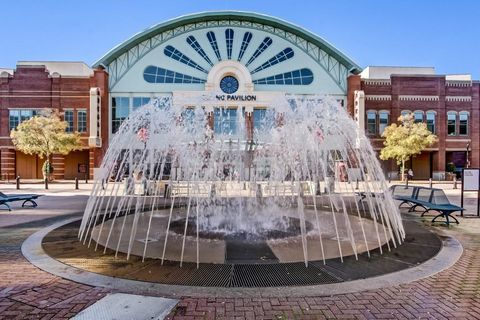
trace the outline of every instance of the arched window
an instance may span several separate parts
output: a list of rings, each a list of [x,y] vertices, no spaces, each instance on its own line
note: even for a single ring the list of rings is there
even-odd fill
[[[402,110],[401,112],[401,116],[405,117],[406,116],[410,114],[412,112],[409,110]]]
[[[457,134],[456,129],[457,113],[453,111],[449,111],[447,114],[447,135],[449,136],[453,136]]]
[[[389,124],[389,112],[387,111],[380,111],[379,114],[379,134],[382,135],[385,129]]]
[[[461,111],[459,114],[459,135],[468,135],[469,119],[469,112],[465,111]]]
[[[434,111],[427,111],[426,114],[426,120],[427,128],[430,132],[435,133],[435,122],[436,112]]]
[[[423,111],[415,111],[414,114],[414,122],[417,123],[425,121],[423,119]]]
[[[375,135],[376,133],[376,111],[367,111],[367,134],[370,135]]]

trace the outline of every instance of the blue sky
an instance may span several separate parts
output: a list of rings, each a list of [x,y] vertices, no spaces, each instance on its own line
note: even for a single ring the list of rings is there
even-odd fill
[[[0,55],[0,67],[14,67],[18,60],[57,60],[84,61],[90,65],[113,47],[140,31],[152,25],[185,14],[213,10],[238,10],[253,11],[278,17],[310,30],[328,41],[350,57],[362,67],[373,65],[425,66],[434,66],[439,74],[471,73],[474,79],[480,80],[480,1],[473,0],[439,1],[404,0],[400,1],[374,0],[360,1],[332,0],[328,1],[314,0],[240,0],[177,0],[173,1],[135,0],[94,0],[72,1],[44,0],[40,1],[13,0],[3,2],[2,25],[0,32],[2,48]]]

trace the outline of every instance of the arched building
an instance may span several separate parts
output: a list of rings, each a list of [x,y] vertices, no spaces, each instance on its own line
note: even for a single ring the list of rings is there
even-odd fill
[[[261,14],[233,11],[199,13],[180,17],[154,26],[137,34],[114,48],[97,61],[91,68],[73,63],[33,62],[20,62],[15,70],[0,69],[0,89],[3,93],[0,102],[0,136],[2,177],[12,178],[17,175],[39,177],[32,172],[26,173],[22,163],[24,155],[14,149],[8,138],[10,130],[41,108],[49,107],[58,108],[74,130],[82,132],[85,148],[75,156],[55,156],[56,178],[68,178],[83,174],[87,159],[90,177],[99,165],[109,140],[129,113],[155,97],[172,95],[174,106],[182,108],[201,103],[205,94],[213,98],[207,108],[218,118],[225,114],[234,119],[242,110],[250,114],[247,119],[252,127],[264,109],[274,106],[276,97],[291,94],[305,95],[324,94],[333,96],[356,117],[360,125],[365,126],[377,149],[381,147],[380,132],[405,109],[417,112],[440,136],[447,132],[448,138],[418,158],[420,175],[442,177],[449,152],[465,152],[463,145],[469,140],[471,151],[471,164],[478,165],[479,131],[475,122],[468,120],[479,113],[479,84],[465,78],[449,78],[443,75],[435,75],[432,68],[403,68],[371,67],[363,70],[344,54],[320,37],[300,27],[279,19]],[[385,171],[396,171],[395,165],[386,163]],[[458,154],[454,156],[459,162],[462,157]],[[457,135],[451,134],[453,124]]]

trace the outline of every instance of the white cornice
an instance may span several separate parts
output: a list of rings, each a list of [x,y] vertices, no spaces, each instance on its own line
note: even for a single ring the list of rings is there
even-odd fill
[[[366,95],[366,100],[383,101],[390,101],[391,99],[391,95]]]
[[[446,96],[446,101],[453,102],[468,102],[472,101],[472,97],[470,96]]]
[[[399,100],[402,101],[437,101],[439,100],[439,96],[435,95],[399,95]]]
[[[472,85],[472,81],[458,80],[446,80],[446,86],[461,87],[471,87]]]
[[[362,79],[363,83],[367,85],[387,85],[387,86],[391,85],[391,80],[389,79]]]

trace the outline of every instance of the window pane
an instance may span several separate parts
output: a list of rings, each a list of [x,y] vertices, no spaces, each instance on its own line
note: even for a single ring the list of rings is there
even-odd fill
[[[133,110],[135,110],[142,106],[143,106],[149,103],[150,102],[150,98],[148,97],[134,97],[133,100]]]
[[[273,109],[270,110],[266,109],[254,109],[253,114],[253,132],[254,138],[256,138],[262,134],[260,133],[269,130],[273,127],[275,122],[274,120],[275,114]]]
[[[423,113],[421,112],[415,112],[414,115],[414,122],[416,123],[423,122]]]
[[[27,120],[31,118],[33,113],[32,110],[21,110],[20,113],[20,122],[26,121]]]
[[[379,115],[379,134],[382,135],[385,129],[388,125],[389,119],[389,114],[386,112],[380,112]]]
[[[68,125],[66,129],[66,132],[73,132],[74,126],[74,121],[73,110],[66,110],[64,114],[64,120],[66,121]]]
[[[87,114],[86,110],[79,110],[77,114],[77,128],[78,132],[86,132],[87,130]]]
[[[468,135],[468,114],[464,113],[460,113],[459,116],[459,135]]]
[[[435,113],[431,112],[427,112],[426,115],[427,128],[430,132],[435,133]]]
[[[214,114],[214,133],[219,134],[229,135],[236,134],[237,128],[237,109],[222,109],[216,108]]]
[[[376,113],[374,112],[367,112],[367,133],[370,134],[376,134]]]
[[[18,110],[9,110],[9,126],[10,130],[12,130],[16,129],[19,123],[20,113],[20,111]]]
[[[447,117],[447,134],[450,135],[456,135],[456,114],[448,114]]]
[[[129,98],[127,97],[116,97],[112,98],[112,133],[114,133],[118,131],[118,129],[123,121],[124,120],[128,117],[129,113]]]

